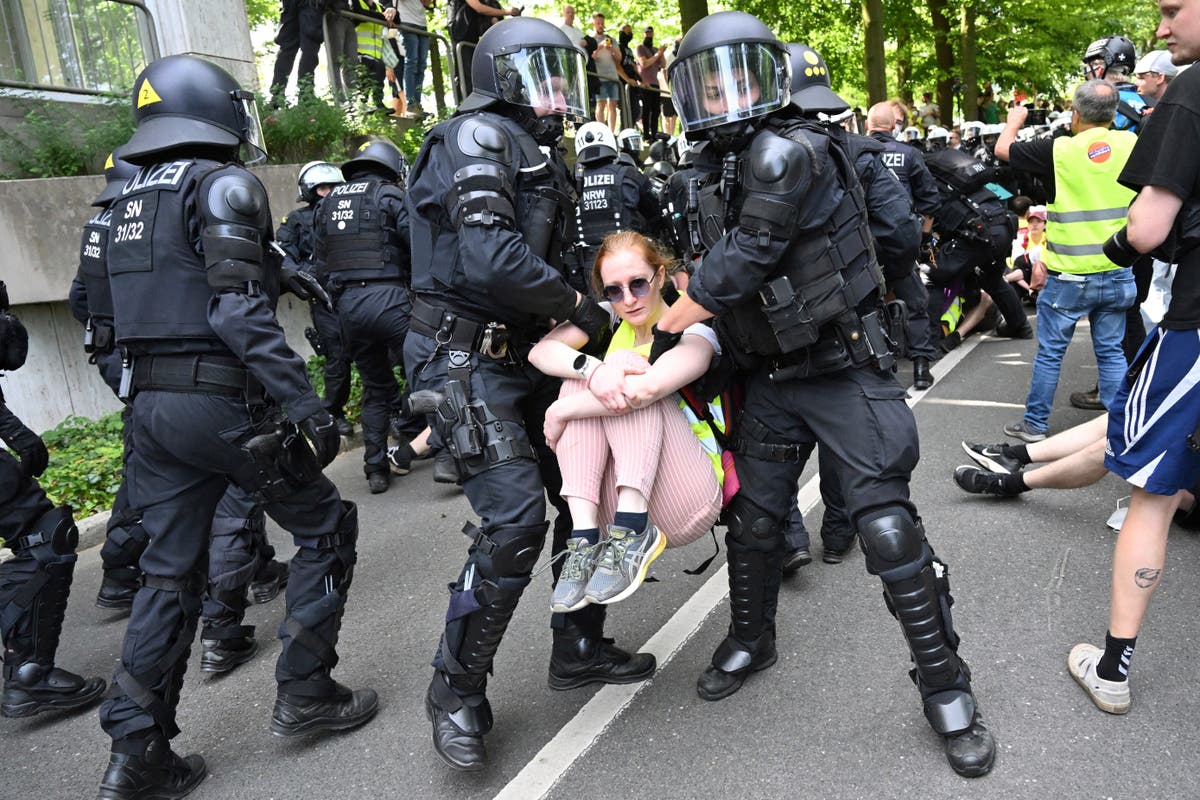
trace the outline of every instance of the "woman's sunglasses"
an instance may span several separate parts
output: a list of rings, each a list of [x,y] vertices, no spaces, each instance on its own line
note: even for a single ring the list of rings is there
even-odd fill
[[[617,303],[623,300],[626,287],[634,298],[642,298],[648,295],[651,289],[652,279],[640,277],[631,281],[627,286],[620,284],[610,284],[603,287],[602,292],[605,298],[611,303]]]

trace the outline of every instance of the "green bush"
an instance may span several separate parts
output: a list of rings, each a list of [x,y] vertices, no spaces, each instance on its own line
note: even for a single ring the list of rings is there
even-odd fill
[[[324,160],[336,163],[346,160],[362,142],[374,138],[389,138],[403,151],[410,162],[416,154],[428,130],[436,121],[432,116],[421,122],[406,127],[396,120],[376,114],[361,114],[321,97],[302,99],[297,105],[271,110],[265,98],[259,97],[259,106],[263,114],[262,124],[270,163],[302,163],[314,160]]]
[[[127,141],[134,131],[133,119],[128,107],[128,94],[103,97],[98,103],[82,106],[57,106],[52,108],[23,99],[15,102],[26,109],[21,123],[11,131],[0,130],[0,140],[6,152],[6,159],[16,170],[0,177],[6,179],[64,177],[102,173],[107,156],[114,148]]]
[[[57,427],[41,435],[50,453],[50,464],[39,480],[47,495],[57,504],[69,504],[74,510],[77,519],[111,508],[113,498],[123,479],[121,413],[114,412],[96,421],[81,417],[69,417]]]

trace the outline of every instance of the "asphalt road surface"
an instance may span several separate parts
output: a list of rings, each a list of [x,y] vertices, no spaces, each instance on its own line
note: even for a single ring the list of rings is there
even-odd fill
[[[723,555],[700,577],[683,574],[713,552],[711,538],[663,555],[652,571],[659,580],[610,610],[607,634],[627,648],[647,646],[660,657],[657,675],[641,685],[554,692],[548,686],[550,572],[534,576],[500,651],[489,691],[497,723],[487,739],[491,765],[479,774],[454,774],[434,755],[422,704],[448,593],[468,542],[458,531],[471,512],[461,493],[432,483],[430,462],[420,462],[385,495],[368,495],[357,451],[341,455],[328,472],[360,510],[359,560],[338,648],[342,658],[334,676],[351,687],[372,686],[382,695],[379,717],[361,730],[311,739],[279,739],[268,734],[283,598],[248,613],[263,646],[258,658],[222,679],[200,676],[195,647],[179,711],[178,752],[204,754],[210,775],[192,796],[206,800],[344,800],[376,798],[746,798],[1178,798],[1200,796],[1200,750],[1194,745],[1200,701],[1195,688],[1196,610],[1200,605],[1200,540],[1177,528],[1171,536],[1166,575],[1141,636],[1132,667],[1133,709],[1122,718],[1098,711],[1067,675],[1066,654],[1077,641],[1104,643],[1113,535],[1104,522],[1128,490],[1113,476],[1083,491],[1031,493],[1012,500],[966,495],[950,479],[954,466],[966,462],[959,440],[1001,441],[1003,423],[1020,418],[1035,343],[975,338],[936,368],[940,380],[913,405],[922,435],[922,459],[913,481],[913,495],[938,556],[950,565],[956,623],[982,709],[1000,744],[993,774],[970,782],[951,772],[908,678],[908,651],[858,550],[842,565],[811,564],[786,581],[779,609],[779,662],[725,701],[706,703],[695,694],[695,681],[727,627]],[[49,713],[27,720],[0,720],[0,798],[93,798],[110,748],[93,710],[71,716]],[[97,548],[81,554],[58,662],[71,670],[110,676],[117,658],[125,622],[91,606],[101,577]],[[1096,370],[1084,324],[1069,352],[1051,425],[1056,432],[1091,417],[1067,405],[1068,392],[1092,386]],[[811,529],[820,525],[814,485],[801,494]],[[286,555],[285,535],[274,529],[271,540]]]

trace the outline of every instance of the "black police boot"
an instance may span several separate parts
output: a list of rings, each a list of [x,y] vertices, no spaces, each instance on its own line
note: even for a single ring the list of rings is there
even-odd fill
[[[65,670],[32,662],[4,668],[5,676],[3,695],[0,704],[0,716],[11,718],[29,717],[45,710],[69,710],[83,708],[100,698],[106,688],[106,682],[99,677],[85,678]]]
[[[274,706],[270,728],[272,735],[285,737],[298,736],[321,731],[336,731],[352,729],[366,723],[373,718],[378,709],[378,695],[373,689],[352,690],[336,683],[336,694],[325,697],[313,697],[279,692]]]
[[[432,724],[432,735],[435,752],[449,767],[465,771],[476,771],[486,767],[487,757],[483,736],[492,729],[493,719],[490,705],[482,691],[465,696],[459,696],[449,686],[449,677],[440,672],[435,672],[425,698],[425,706],[427,717]]]
[[[254,577],[249,586],[249,591],[254,604],[265,604],[271,602],[286,586],[288,582],[288,563],[273,559],[264,565]]]
[[[210,674],[224,674],[251,660],[258,651],[258,643],[252,635],[245,634],[219,638],[206,638],[202,636],[201,671]]]
[[[166,738],[157,730],[139,732],[131,737],[114,741],[109,764],[101,783],[97,800],[171,800],[188,796],[206,777],[206,766],[202,757],[195,753],[182,758],[172,751]]]
[[[370,494],[380,494],[386,492],[390,485],[390,473],[386,471],[381,472],[372,472],[367,476]]]
[[[996,752],[996,743],[993,735],[983,722],[980,714],[976,710],[969,728],[956,734],[944,736],[945,753],[948,761],[956,773],[964,777],[980,777],[990,772],[994,764]]]
[[[109,568],[105,570],[100,588],[95,603],[96,607],[103,609],[122,611],[129,611],[139,587],[138,580],[141,573],[139,568],[135,566]]]
[[[934,379],[931,372],[929,359],[922,357],[913,358],[913,388],[919,390],[926,390],[933,385]]]
[[[434,464],[433,478],[436,483],[451,484],[456,484],[460,482],[457,466],[452,455],[447,450],[441,450],[436,453]]]
[[[730,636],[723,641],[713,656],[712,662],[703,672],[697,682],[697,690],[700,697],[708,701],[716,701],[732,695],[739,690],[750,673],[767,669],[777,662],[777,654],[774,631],[768,629],[756,641],[748,645]]]
[[[801,568],[812,562],[812,556],[810,548],[806,547],[802,547],[790,551],[785,554],[783,559],[782,568],[784,574],[791,574],[796,572]]]
[[[563,628],[554,630],[548,682],[550,689],[567,690],[594,683],[623,684],[639,682],[652,676],[657,666],[655,655],[647,653],[630,653],[616,646],[613,641],[598,635],[590,635],[568,619]]]

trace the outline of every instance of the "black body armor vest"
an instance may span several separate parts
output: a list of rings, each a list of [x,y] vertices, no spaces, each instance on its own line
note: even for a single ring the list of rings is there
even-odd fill
[[[107,320],[110,324],[114,315],[112,294],[107,267],[107,247],[112,213],[111,207],[101,211],[85,224],[81,246],[79,272],[86,290],[89,316],[94,320]]]
[[[576,241],[578,246],[597,249],[606,236],[612,233],[625,230],[640,230],[645,226],[637,209],[627,208],[622,199],[621,186],[629,168],[614,161],[599,165],[576,164],[576,187],[579,196],[575,217]]]
[[[317,254],[318,263],[323,263],[328,276],[346,280],[379,280],[394,279],[398,282],[407,283],[410,270],[410,254],[396,231],[397,220],[385,210],[384,200],[390,197],[397,203],[403,203],[403,192],[398,186],[373,175],[365,175],[337,186],[318,204],[314,223],[323,226],[323,252]]]

